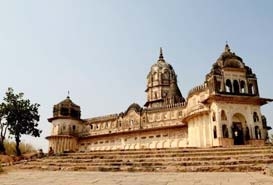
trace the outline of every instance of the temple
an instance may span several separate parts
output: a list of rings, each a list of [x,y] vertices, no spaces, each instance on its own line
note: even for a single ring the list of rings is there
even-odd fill
[[[52,123],[52,128],[51,135],[47,137],[50,146],[57,153],[72,151],[117,150],[152,148],[198,147],[232,147],[235,145],[253,145],[257,146],[264,145],[265,141],[268,137],[268,128],[265,117],[261,112],[261,106],[273,100],[260,97],[257,79],[251,68],[245,65],[242,58],[233,53],[227,43],[223,52],[213,65],[210,71],[206,76],[203,84],[197,86],[190,90],[186,98],[184,98],[177,84],[177,76],[172,66],[165,61],[161,47],[158,60],[152,65],[147,77],[147,86],[145,91],[147,96],[147,100],[143,107],[135,103],[131,104],[124,112],[97,117],[85,118],[81,118],[81,110],[79,106],[72,102],[69,96],[64,100],[53,106],[53,117],[47,120]]]

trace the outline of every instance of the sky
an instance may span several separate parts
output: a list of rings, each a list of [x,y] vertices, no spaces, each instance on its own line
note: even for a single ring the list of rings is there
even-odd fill
[[[273,1],[269,0],[258,1],[254,0],[149,0],[46,0],[0,0],[0,98],[4,96],[9,86],[16,92],[21,92],[34,103],[39,103],[40,122],[38,127],[43,130],[41,138],[23,137],[24,142],[32,143],[35,147],[47,150],[48,143],[44,138],[50,134],[51,124],[46,120],[52,116],[53,105],[65,99],[69,90],[71,99],[77,104],[81,106],[82,118],[86,118],[125,111],[130,104],[134,102],[144,105],[147,96],[144,91],[146,87],[146,77],[152,64],[157,61],[159,54],[159,47],[163,48],[165,60],[173,66],[178,77],[178,84],[184,97],[186,97],[190,89],[203,83],[206,75],[210,70],[212,65],[224,50],[224,46],[227,40],[233,52],[242,57],[246,65],[250,66],[257,77],[261,97],[273,98],[273,88],[272,84],[273,74],[273,35]],[[273,126],[273,103],[262,106],[262,112],[267,118],[269,125]]]

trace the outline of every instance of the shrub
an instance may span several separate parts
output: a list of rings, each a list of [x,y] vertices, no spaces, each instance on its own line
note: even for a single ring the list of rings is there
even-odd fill
[[[3,172],[2,166],[0,161],[0,173]]]

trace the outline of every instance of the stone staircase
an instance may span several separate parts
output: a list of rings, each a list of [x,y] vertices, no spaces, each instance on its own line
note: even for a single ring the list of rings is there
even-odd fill
[[[258,147],[242,146],[231,148],[217,148],[195,149],[183,148],[161,149],[122,150],[110,151],[97,151],[82,153],[66,153],[56,156],[52,156],[15,165],[21,169],[59,170],[80,171],[126,171],[135,172],[139,171],[160,172],[210,172],[215,171],[219,172],[226,171],[238,172],[251,171],[263,171],[268,164],[273,164],[273,147],[271,146]]]

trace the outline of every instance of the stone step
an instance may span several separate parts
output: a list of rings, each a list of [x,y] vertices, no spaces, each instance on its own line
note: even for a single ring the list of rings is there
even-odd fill
[[[164,153],[175,153],[179,152],[186,153],[203,153],[201,152],[207,153],[218,152],[222,152],[226,151],[229,152],[234,151],[232,152],[239,151],[239,152],[246,151],[260,151],[269,150],[273,151],[273,147],[269,146],[265,146],[267,147],[244,147],[224,148],[205,148],[201,149],[197,148],[193,149],[185,148],[179,148],[159,149],[155,149],[127,150],[120,150],[100,151],[81,152],[75,153],[67,153],[67,155],[83,155],[98,154],[102,155],[107,154],[138,154],[142,153],[145,154]]]
[[[179,156],[173,157],[139,157],[137,156],[128,158],[126,157],[122,157],[114,156],[107,158],[101,157],[103,158],[56,158],[52,157],[39,160],[39,161],[48,162],[77,162],[81,163],[88,162],[109,162],[124,161],[128,161],[128,160],[137,162],[154,161],[193,161],[197,160],[200,161],[221,160],[228,160],[251,159],[255,159],[266,158],[273,159],[273,153],[269,154],[260,154],[244,155],[246,154],[240,155],[232,155],[234,156],[227,155],[221,156],[223,155],[217,156],[194,156],[190,157],[186,156],[180,157]]]
[[[184,149],[179,148],[173,149],[152,149],[148,150],[144,149],[139,150],[111,151],[98,151],[82,153],[65,153],[61,155],[48,157],[15,165],[19,168],[24,169],[57,170],[73,170],[104,171],[172,171],[176,172],[215,171],[261,171],[265,165],[273,164],[273,147],[247,147],[226,148],[194,149]]]
[[[115,158],[121,158],[119,157],[126,158],[133,158],[137,157],[141,158],[154,157],[182,157],[201,156],[223,156],[230,155],[228,156],[241,155],[246,155],[259,154],[263,155],[268,154],[272,154],[273,152],[273,150],[263,150],[265,151],[259,150],[255,150],[257,151],[250,151],[252,152],[246,151],[236,152],[232,151],[228,152],[217,152],[195,153],[187,153],[181,152],[175,153],[171,153],[151,154],[125,154],[127,153],[121,154],[110,154],[112,155],[106,154],[93,154],[91,153],[83,155],[78,155],[78,153],[72,155],[56,156],[56,158],[60,158],[64,159],[68,158],[79,159],[84,159],[103,158],[105,159],[110,158],[108,159]]]
[[[245,165],[241,164],[239,165],[226,165],[198,166],[188,166],[184,167],[180,166],[148,166],[144,167],[130,166],[114,166],[116,167],[108,166],[83,166],[79,165],[75,166],[35,166],[28,165],[30,166],[24,166],[20,168],[23,169],[33,169],[44,170],[57,171],[61,170],[66,171],[118,171],[139,172],[244,172],[261,171],[264,169],[263,165]]]
[[[261,164],[271,164],[273,163],[273,159],[258,159],[254,160],[250,159],[252,160],[226,160],[216,161],[218,160],[210,161],[163,161],[143,162],[130,161],[124,162],[125,161],[113,162],[101,162],[97,163],[95,162],[89,163],[69,162],[65,163],[49,162],[45,163],[37,162],[34,161],[30,163],[28,163],[28,165],[41,166],[61,166],[59,167],[75,166],[125,166],[145,167],[150,166],[200,166],[221,165],[231,165],[256,164],[254,165]]]

